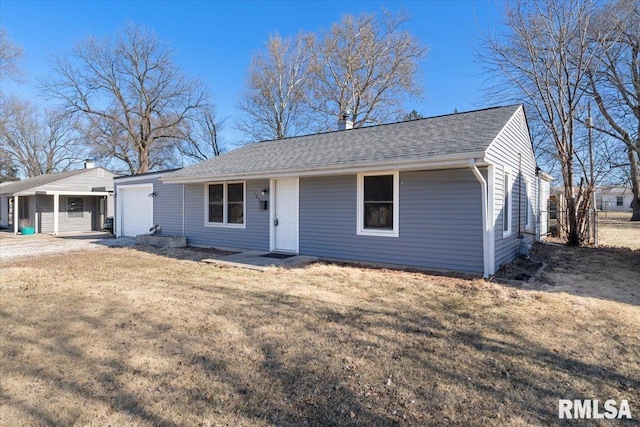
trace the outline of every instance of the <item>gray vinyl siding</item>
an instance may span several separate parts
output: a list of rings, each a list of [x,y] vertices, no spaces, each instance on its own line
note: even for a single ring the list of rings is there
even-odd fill
[[[487,150],[486,158],[495,164],[494,195],[495,254],[495,268],[498,269],[502,265],[511,261],[517,256],[518,246],[518,232],[521,232],[528,244],[534,243],[539,212],[534,208],[538,206],[538,178],[536,174],[536,162],[523,111],[521,108],[510,120]],[[511,234],[507,237],[503,237],[504,215],[504,176],[505,166],[512,171],[512,182],[511,205],[512,223]],[[524,184],[527,177],[530,185],[529,193],[530,207],[532,211],[532,225],[530,229],[525,229],[525,222],[526,218],[524,209],[520,210],[520,205],[524,208],[524,198],[527,197]]]
[[[399,212],[399,237],[378,237],[356,235],[357,223],[357,175],[304,178],[300,178],[300,254],[349,260],[394,264],[431,269],[463,271],[481,274],[483,267],[481,206],[481,186],[469,169],[441,171],[400,172]]]
[[[118,176],[116,174],[101,168],[96,168],[92,169],[88,169],[84,172],[43,185],[37,187],[37,191],[92,191],[93,188],[102,187],[113,188],[113,178]]]
[[[37,195],[37,209],[39,213],[38,226],[38,231],[41,233],[53,233],[54,229],[53,200],[55,196]]]
[[[95,230],[97,225],[98,203],[100,196],[59,196],[58,223],[58,232],[83,232]],[[38,195],[33,197],[38,214],[38,232],[43,233],[54,233],[54,196],[48,195]],[[69,197],[79,197],[83,198],[84,206],[83,218],[70,218],[68,214],[68,201]]]
[[[162,227],[159,233],[161,235],[182,236],[184,232],[183,227],[183,211],[182,207],[183,195],[183,184],[165,184],[157,179],[152,180],[153,186],[156,196],[153,201],[153,222]]]
[[[116,187],[123,187],[130,185],[153,184],[153,190],[156,194],[153,200],[153,223],[162,227],[158,233],[160,235],[183,236],[182,197],[182,184],[166,184],[159,180],[163,175],[152,175],[145,179],[136,178],[135,180],[127,180],[127,178],[116,180]]]
[[[256,180],[254,181],[246,181],[246,209],[245,228],[213,227],[205,226],[204,188],[205,184],[185,184],[185,234],[190,244],[207,246],[220,247],[242,248],[269,251],[269,210],[260,210],[257,195],[265,188],[269,188],[269,180]]]
[[[8,227],[9,223],[9,217],[8,219],[9,213],[8,196],[0,196],[0,227],[4,227],[4,228]]]

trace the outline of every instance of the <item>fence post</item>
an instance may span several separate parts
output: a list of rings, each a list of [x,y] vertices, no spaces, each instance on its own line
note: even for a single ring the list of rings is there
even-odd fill
[[[597,247],[598,245],[598,213],[597,209],[594,208],[594,233],[594,247]]]

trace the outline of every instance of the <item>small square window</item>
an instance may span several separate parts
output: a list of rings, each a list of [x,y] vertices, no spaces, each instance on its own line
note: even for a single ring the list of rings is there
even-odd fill
[[[84,199],[81,197],[67,197],[67,210],[68,218],[84,218]]]

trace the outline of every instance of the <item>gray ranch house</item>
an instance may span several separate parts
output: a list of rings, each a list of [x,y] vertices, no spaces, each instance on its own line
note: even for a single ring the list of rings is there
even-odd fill
[[[161,225],[161,234],[186,236],[191,245],[261,250],[315,256],[327,259],[367,262],[435,270],[457,271],[490,276],[503,264],[515,259],[522,241],[529,244],[547,232],[546,217],[539,215],[548,198],[550,177],[537,168],[523,105],[512,105],[396,123],[354,129],[344,120],[337,131],[250,144],[212,159],[178,170],[116,179],[116,232],[120,237],[144,233],[154,224]]]
[[[56,235],[62,232],[82,232],[100,230],[107,216],[114,216],[113,178],[119,175],[100,167],[94,167],[93,162],[87,161],[84,169],[42,175],[19,181],[0,183],[0,228],[7,228],[18,234],[22,223],[35,228],[35,233],[50,233]]]

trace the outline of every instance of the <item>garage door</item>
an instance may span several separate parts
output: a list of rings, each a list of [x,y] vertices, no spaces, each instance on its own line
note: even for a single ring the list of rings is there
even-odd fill
[[[153,198],[148,196],[153,190],[153,184],[147,186],[123,187],[119,187],[118,192],[120,207],[120,228],[122,236],[128,236],[132,237],[141,234],[147,234],[153,225]]]

